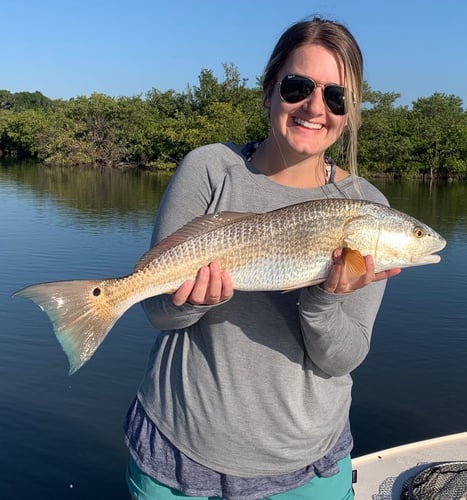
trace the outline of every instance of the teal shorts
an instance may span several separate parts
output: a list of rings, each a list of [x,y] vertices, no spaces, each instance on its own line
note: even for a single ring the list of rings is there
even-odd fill
[[[353,500],[354,498],[352,487],[352,467],[350,455],[338,461],[339,473],[327,478],[315,477],[309,482],[293,490],[268,497],[263,500],[321,500],[325,499],[340,500]],[[220,497],[193,497],[185,495],[179,491],[163,485],[140,470],[131,457],[126,472],[126,478],[129,489],[132,496],[135,500],[176,500],[182,498],[190,498],[200,500],[220,500]]]

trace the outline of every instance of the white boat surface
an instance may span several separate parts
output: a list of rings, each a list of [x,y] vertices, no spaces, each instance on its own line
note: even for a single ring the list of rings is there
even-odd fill
[[[356,474],[356,482],[354,488],[356,500],[400,500],[400,496],[404,483],[423,469],[433,464],[445,462],[467,461],[467,432],[463,432],[398,446],[352,459],[352,467]]]

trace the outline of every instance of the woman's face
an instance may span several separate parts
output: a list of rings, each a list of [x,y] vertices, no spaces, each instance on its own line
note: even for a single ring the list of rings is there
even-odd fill
[[[305,100],[292,104],[283,101],[280,95],[280,85],[276,83],[268,103],[270,107],[270,118],[273,132],[288,165],[314,157],[322,156],[325,152],[340,136],[346,123],[346,115],[334,115],[326,105],[323,99],[323,89],[321,85],[332,84],[344,85],[344,74],[342,65],[332,53],[320,45],[308,45],[299,48],[292,52],[277,77],[278,83],[288,74],[296,74],[313,79],[318,85],[311,94]]]

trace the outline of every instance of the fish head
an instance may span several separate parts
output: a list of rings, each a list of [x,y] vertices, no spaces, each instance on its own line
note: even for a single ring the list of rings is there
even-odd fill
[[[398,267],[402,268],[437,263],[442,259],[435,253],[442,250],[446,244],[446,240],[429,226],[409,215],[383,205],[369,204],[365,213],[348,224],[348,234],[345,241],[346,245],[357,250],[364,255],[372,255],[375,263],[375,268],[377,272]]]

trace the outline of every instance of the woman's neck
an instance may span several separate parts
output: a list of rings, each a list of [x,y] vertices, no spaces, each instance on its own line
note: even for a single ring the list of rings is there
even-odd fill
[[[314,157],[310,157],[303,160],[287,160],[274,138],[269,137],[259,145],[251,160],[254,166],[262,173],[274,181],[285,186],[301,188],[309,188],[323,186],[326,182],[326,174],[324,154]]]

